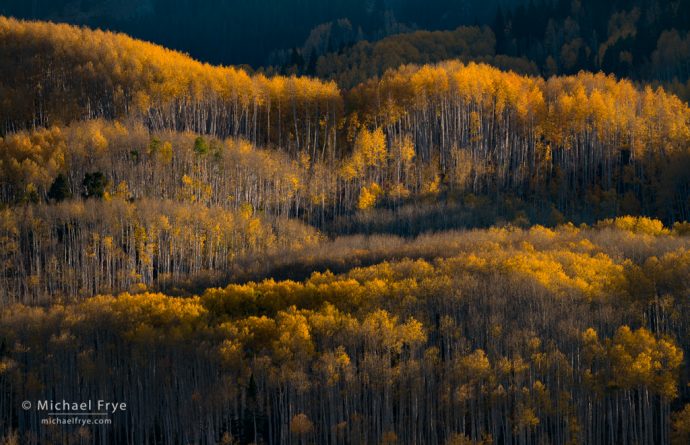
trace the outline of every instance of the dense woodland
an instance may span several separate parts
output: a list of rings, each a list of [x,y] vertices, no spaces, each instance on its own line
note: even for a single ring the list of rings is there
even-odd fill
[[[8,177],[0,186],[6,202],[17,202],[34,193],[45,200],[52,179],[59,173],[80,175],[85,171],[70,163],[92,165],[100,150],[123,158],[108,165],[132,173],[131,166],[117,164],[147,162],[144,151],[156,150],[139,135],[135,147],[122,133],[139,121],[164,148],[168,142],[157,133],[170,131],[199,133],[214,138],[242,139],[304,165],[308,178],[298,178],[302,183],[315,182],[305,205],[321,207],[320,212],[336,216],[356,208],[372,207],[379,201],[396,202],[422,194],[487,195],[514,194],[520,199],[548,206],[572,219],[637,213],[656,216],[671,224],[688,219],[688,143],[690,136],[688,104],[659,88],[639,88],[630,82],[601,74],[587,74],[544,79],[505,72],[482,64],[451,62],[422,66],[407,65],[342,93],[334,83],[299,77],[251,75],[240,69],[206,66],[183,55],[119,35],[44,23],[0,19],[2,56],[18,63],[3,66],[0,86],[6,104],[0,113],[6,133],[2,161]],[[119,150],[106,150],[110,142],[102,133],[83,136],[69,124],[95,118],[118,119],[125,130],[113,130]],[[222,141],[194,141],[200,171],[222,161]],[[65,126],[82,141],[55,145],[50,138],[65,139],[54,127]],[[68,181],[72,194],[81,184],[80,176]],[[120,183],[114,172],[106,177],[114,188]],[[209,200],[224,201],[229,195],[214,195]],[[187,147],[171,147],[172,151],[190,152]]]
[[[352,238],[274,260],[296,266],[304,262],[312,271],[338,264],[345,273],[315,272],[304,281],[259,281],[206,290],[197,297],[177,298],[153,293],[121,294],[44,307],[17,305],[4,309],[0,322],[3,349],[0,402],[8,408],[0,425],[27,432],[26,443],[414,443],[669,443],[687,443],[690,419],[679,402],[687,397],[687,371],[682,365],[688,347],[690,258],[686,224],[671,232],[652,220],[628,218],[605,222],[594,228],[500,229],[427,235],[412,241],[392,237]],[[15,400],[36,398],[51,393],[56,399],[121,398],[129,401],[128,421],[116,416],[116,427],[90,430],[36,428],[37,413],[23,413]]]
[[[153,130],[170,129],[227,136],[243,136],[254,143],[269,144],[325,156],[326,147],[334,145],[333,136],[338,117],[342,114],[342,99],[336,85],[306,78],[251,76],[242,69],[214,67],[197,62],[182,54],[130,38],[124,35],[40,22],[20,22],[12,19],[0,18],[3,60],[13,60],[14,64],[5,64],[0,72],[4,104],[2,114],[5,132],[34,127],[67,124],[73,121],[101,117],[111,119],[133,116],[142,120]]]
[[[684,444],[690,440],[690,375],[685,364],[690,350],[690,202],[690,109],[685,101],[661,86],[591,72],[543,77],[538,63],[499,51],[505,37],[479,27],[411,34],[353,46],[312,60],[314,78],[202,64],[184,54],[110,32],[0,17],[0,61],[0,100],[0,444],[424,444],[557,443]],[[21,400],[124,400],[130,408],[104,428],[41,427],[41,413],[21,409]],[[345,60],[342,71],[329,71],[328,64]]]
[[[435,63],[451,59],[467,62],[473,61],[487,64],[505,70],[512,70],[521,74],[537,75],[540,71],[537,65],[527,59],[496,54],[496,37],[489,27],[461,27],[452,31],[421,31],[396,35],[373,42],[361,41],[340,52],[329,52],[319,56],[318,42],[330,41],[336,33],[331,26],[309,36],[313,55],[308,59],[305,71],[309,74],[325,79],[333,79],[342,87],[351,88],[372,78],[382,76],[386,71],[408,64],[424,64]]]
[[[690,96],[690,72],[687,67],[690,56],[690,2],[683,0],[668,1],[662,0],[535,0],[511,2],[502,1],[491,18],[478,13],[473,21],[456,14],[469,13],[480,4],[485,8],[492,9],[491,2],[455,2],[431,0],[416,6],[416,15],[410,20],[396,11],[394,1],[380,3],[388,4],[380,32],[383,38],[355,33],[354,23],[346,19],[335,20],[315,27],[301,47],[294,48],[293,52],[284,52],[281,68],[335,79],[348,88],[374,75],[380,76],[388,69],[407,63],[420,64],[439,61],[443,57],[488,62],[495,66],[530,73],[536,70],[545,76],[575,74],[582,70],[602,72],[663,85],[687,100]],[[475,40],[476,33],[467,25],[483,26],[480,43]],[[416,24],[421,24],[422,30],[416,30]]]
[[[439,0],[317,0],[286,1],[266,0],[250,2],[235,0],[204,0],[193,2],[186,0],[5,0],[0,7],[0,14],[22,18],[58,21],[125,32],[133,36],[187,52],[199,59],[222,64],[248,64],[256,68],[268,65],[281,69],[295,67],[305,73],[315,66],[311,56],[333,58],[359,43],[367,46],[387,36],[400,36],[399,45],[406,46],[410,39],[427,38],[423,33],[411,37],[399,34],[423,30],[449,31],[461,26],[488,26],[496,38],[496,54],[530,60],[544,75],[576,73],[580,70],[597,70],[642,80],[675,83],[677,91],[687,95],[688,69],[688,32],[690,28],[690,2],[683,0],[474,0],[459,1]],[[423,51],[417,60],[412,52],[405,55],[408,62],[425,63],[432,61]],[[337,65],[326,63],[323,69],[342,69]],[[451,41],[446,50],[451,54],[454,45]],[[333,27],[342,28],[341,32],[331,32]],[[365,73],[370,67],[362,65]]]

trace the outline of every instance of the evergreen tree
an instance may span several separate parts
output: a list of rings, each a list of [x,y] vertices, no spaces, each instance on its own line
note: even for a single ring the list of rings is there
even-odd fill
[[[90,198],[95,198],[102,199],[105,194],[105,189],[107,185],[107,179],[105,175],[101,172],[95,172],[91,173],[86,173],[86,174],[82,183],[83,191],[82,196],[87,199]]]
[[[56,202],[59,202],[69,198],[72,196],[66,176],[64,174],[60,173],[55,179],[51,185],[48,194],[48,198]]]

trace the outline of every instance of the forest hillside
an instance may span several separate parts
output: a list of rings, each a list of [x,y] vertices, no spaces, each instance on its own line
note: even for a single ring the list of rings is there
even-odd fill
[[[619,214],[641,214],[658,217],[669,224],[688,219],[688,144],[690,133],[688,104],[659,88],[645,87],[609,76],[588,73],[545,79],[501,71],[487,65],[449,61],[425,66],[405,65],[344,92],[333,83],[311,78],[251,75],[241,69],[215,67],[197,62],[184,55],[116,34],[52,24],[0,19],[1,55],[17,63],[4,66],[0,83],[5,101],[0,117],[7,135],[3,143],[15,146],[3,152],[4,164],[57,168],[40,181],[14,174],[1,187],[7,199],[17,202],[34,189],[45,200],[50,184],[69,157],[60,152],[76,147],[50,144],[49,153],[22,146],[22,138],[41,137],[42,128],[63,127],[94,119],[116,120],[121,128],[141,125],[165,146],[159,132],[190,132],[202,135],[195,154],[206,159],[199,168],[211,167],[223,157],[217,153],[223,138],[240,138],[257,147],[284,154],[308,170],[299,183],[303,191],[315,184],[301,203],[325,220],[359,207],[394,206],[423,195],[440,195],[443,200],[461,200],[470,194],[502,200],[506,196],[537,218],[546,213],[587,222]],[[108,157],[110,142],[102,134],[92,135]],[[62,159],[43,165],[32,158],[55,155]],[[148,144],[141,140],[131,151],[142,154]],[[81,178],[71,178],[70,187],[78,187]]]
[[[319,56],[312,75],[205,64],[186,54],[117,33],[55,23],[0,17],[0,61],[0,101],[0,444],[538,444],[686,444],[690,439],[690,198],[690,109],[687,102],[657,83],[585,70],[545,77],[534,60],[499,52],[502,37],[481,26],[415,33],[356,45]],[[126,401],[127,411],[108,415],[109,426],[44,425],[44,414],[21,403],[46,399]]]

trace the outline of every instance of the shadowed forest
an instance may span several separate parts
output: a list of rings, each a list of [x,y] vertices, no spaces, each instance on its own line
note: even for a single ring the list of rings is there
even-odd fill
[[[690,222],[690,111],[687,100],[689,50],[685,2],[611,2],[611,10],[581,2],[510,2],[446,10],[443,15],[405,18],[420,6],[403,0],[350,6],[361,16],[336,11],[339,1],[301,23],[305,44],[258,49],[248,44],[254,68],[208,64],[177,51],[111,31],[0,16],[0,304],[0,444],[444,444],[686,444],[690,436]],[[127,412],[113,414],[111,425],[44,425],[45,413],[21,407],[27,401],[126,401]],[[40,1],[16,10],[16,15],[122,27],[136,35],[159,2],[144,2],[135,14],[116,16],[99,9],[46,6]],[[208,47],[203,60],[226,61],[218,48]],[[544,46],[542,27],[553,47]]]

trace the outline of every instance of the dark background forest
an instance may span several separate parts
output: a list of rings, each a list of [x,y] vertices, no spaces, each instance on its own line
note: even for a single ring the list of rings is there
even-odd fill
[[[111,1],[75,0],[6,0],[0,7],[0,14],[26,18],[49,20],[99,27],[125,32],[133,36],[187,52],[195,58],[218,64],[246,64],[256,67],[265,64],[270,54],[277,50],[301,46],[311,30],[321,24],[339,19],[348,19],[351,23],[356,34],[361,27],[360,38],[375,38],[392,32],[391,25],[398,23],[406,28],[437,29],[451,29],[461,25],[469,25],[475,22],[489,23],[496,11],[497,0],[480,1],[360,0],[300,0],[296,1],[274,0],[247,1],[241,0],[117,0]],[[520,0],[507,0],[504,4],[515,3]]]
[[[360,40],[374,41],[393,34],[418,30],[452,30],[460,26],[489,26],[496,37],[496,53],[530,59],[545,74],[572,73],[582,70],[598,70],[634,78],[670,81],[675,76],[684,81],[688,78],[687,53],[687,32],[690,27],[690,0],[487,0],[483,1],[413,0],[302,0],[298,1],[266,0],[257,1],[223,0],[190,1],[186,0],[55,0],[4,0],[0,6],[0,14],[20,18],[58,21],[124,32],[130,35],[189,53],[192,57],[215,64],[249,65],[254,68],[303,62],[299,69],[307,70],[313,47],[305,44],[311,33],[339,20],[348,22],[342,34],[330,33],[316,52],[338,52]],[[295,59],[292,49],[306,50]]]

